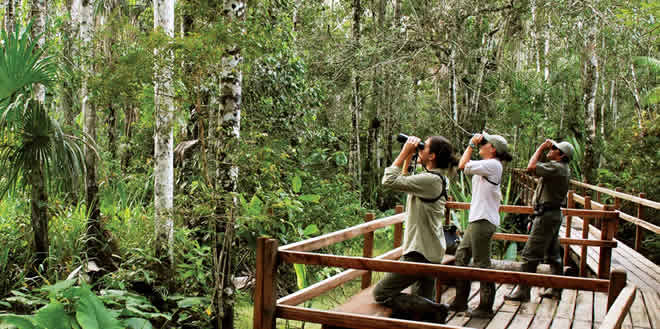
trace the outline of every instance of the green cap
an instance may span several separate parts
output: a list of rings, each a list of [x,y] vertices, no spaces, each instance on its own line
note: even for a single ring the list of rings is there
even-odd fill
[[[552,144],[560,150],[568,159],[568,160],[572,160],[574,152],[574,148],[570,143],[565,141],[558,143],[552,140]]]
[[[499,135],[491,135],[483,132],[483,136],[485,140],[493,145],[497,152],[502,153],[507,153],[508,151],[508,144],[505,138]]]

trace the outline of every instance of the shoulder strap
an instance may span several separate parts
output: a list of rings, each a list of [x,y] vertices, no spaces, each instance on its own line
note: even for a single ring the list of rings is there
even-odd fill
[[[496,183],[490,180],[489,180],[487,176],[482,176],[485,180],[495,186],[498,186],[499,184],[500,183]]]
[[[447,195],[445,178],[444,176],[440,174],[435,172],[427,171],[429,173],[436,175],[440,177],[442,182],[442,192],[438,197],[430,199],[426,198],[419,197],[420,200],[426,203],[433,203],[437,201],[444,196],[446,201],[448,199],[448,195]]]

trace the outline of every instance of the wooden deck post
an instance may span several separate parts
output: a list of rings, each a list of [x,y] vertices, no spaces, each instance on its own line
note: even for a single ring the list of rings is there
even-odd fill
[[[262,277],[263,283],[263,291],[262,298],[263,304],[261,320],[262,321],[260,326],[254,328],[263,329],[276,329],[276,307],[277,295],[276,291],[278,242],[276,239],[266,239],[263,243],[263,273]]]
[[[268,238],[262,237],[257,238],[256,261],[256,285],[254,293],[253,323],[253,329],[262,329],[263,301],[263,295],[264,273],[263,265],[264,257],[264,244],[267,239]]]
[[[398,224],[394,224],[394,238],[393,247],[396,248],[400,247],[402,245],[403,237],[403,223],[396,223]],[[395,213],[398,214],[403,213],[404,209],[403,205],[396,205],[395,209]]]
[[[620,210],[621,206],[621,199],[617,197],[615,197],[614,200],[614,207],[616,210]],[[618,187],[614,189],[616,190],[614,191],[618,192],[622,192],[624,190],[620,187]]]
[[[642,246],[643,237],[644,233],[642,229],[639,225],[636,225],[635,242],[635,250],[639,252]],[[643,219],[643,207],[642,205],[638,203],[637,206],[637,218],[642,219]],[[646,194],[644,193],[639,193],[639,197],[642,198],[646,198]]]
[[[612,251],[612,247],[600,247],[600,252],[598,268],[598,277],[603,279],[607,279],[610,271]],[[618,218],[609,218],[604,220],[603,224],[603,228],[601,231],[601,240],[613,241],[618,225]],[[603,210],[609,211],[613,210],[611,205],[605,205]]]
[[[571,209],[575,208],[575,203],[574,196],[575,190],[569,190],[567,197],[567,208]],[[572,216],[566,216],[566,225],[565,235],[568,239],[571,237],[572,223]],[[564,248],[564,257],[563,264],[569,264],[570,246],[566,245]]]
[[[608,296],[607,309],[609,310],[612,305],[623,289],[626,285],[627,277],[627,273],[623,269],[617,267],[617,268],[613,269],[611,273],[609,287],[608,292]]]
[[[599,218],[594,220],[594,224],[597,228],[602,229],[602,219]],[[596,202],[603,204],[601,198],[601,193],[600,191],[596,191]],[[599,187],[604,187],[604,184],[600,183],[596,185]]]
[[[580,263],[579,276],[582,277],[587,277],[586,271],[587,259],[587,246],[582,246],[581,251]],[[582,218],[583,222],[582,233],[582,239],[588,239],[589,227],[590,218],[586,217]],[[591,197],[586,195],[585,194],[584,201],[584,209],[591,209]]]
[[[363,253],[363,257],[368,258],[373,257],[374,231],[365,233],[364,238]],[[361,281],[361,285],[362,289],[367,289],[371,284],[372,274],[371,270],[362,275]],[[372,221],[375,217],[373,213],[367,213],[365,216],[365,222]]]

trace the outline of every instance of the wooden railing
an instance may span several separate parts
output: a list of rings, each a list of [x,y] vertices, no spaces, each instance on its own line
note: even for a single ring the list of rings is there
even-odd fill
[[[613,318],[607,324],[620,322],[630,306],[629,295],[620,294],[626,285],[626,273],[618,270],[613,271],[607,280],[602,278],[594,279],[456,266],[396,261],[402,253],[400,246],[402,239],[403,208],[398,206],[395,215],[376,220],[370,215],[365,223],[346,229],[280,247],[275,239],[259,238],[257,246],[257,272],[254,311],[254,329],[268,329],[275,328],[275,319],[280,318],[353,328],[391,328],[395,327],[416,328],[457,328],[451,326],[305,308],[295,306],[322,294],[354,278],[362,277],[363,286],[371,281],[370,271],[389,272],[407,274],[425,274],[436,277],[440,282],[459,278],[467,280],[495,282],[604,292],[608,294],[608,319]],[[328,255],[316,253],[312,251],[362,235],[370,236],[376,230],[393,224],[395,233],[393,250],[375,258]],[[344,268],[348,270],[282,298],[276,299],[277,266],[281,263],[328,266]],[[616,218],[616,212],[605,210],[561,209],[565,215],[572,216],[580,215],[589,218],[601,218],[605,220]],[[570,245],[595,246],[608,249],[615,247],[616,243],[610,240],[562,239],[561,243]],[[495,239],[515,241],[525,241],[529,236],[523,235],[497,233]],[[531,213],[531,206],[501,206],[500,211],[523,213]],[[469,203],[447,202],[446,209],[469,209]],[[363,255],[368,256],[372,255],[373,244],[366,238]]]
[[[638,196],[622,193],[622,188],[617,188],[613,190],[603,187],[601,183],[597,186],[574,180],[569,181],[574,186],[582,190],[582,195],[572,192],[575,204],[568,206],[568,208],[574,208],[576,204],[580,204],[586,209],[592,209],[603,210],[607,205],[601,203],[602,194],[611,196],[613,199],[612,210],[618,211],[618,218],[634,224],[636,228],[634,247],[636,251],[640,250],[644,236],[643,228],[656,234],[660,234],[660,227],[642,219],[644,216],[644,207],[660,210],[660,202],[656,202],[645,198],[646,194],[640,192]],[[521,169],[513,169],[512,173],[515,179],[514,192],[521,196],[523,202],[530,204],[532,199],[537,179],[531,176],[525,171]],[[636,212],[635,216],[622,212],[621,208],[623,200],[631,202],[635,204]],[[592,200],[586,191],[596,195],[596,201]],[[597,220],[592,223],[602,228],[602,224]],[[615,229],[612,234],[616,233],[616,226],[607,229]],[[584,224],[587,228],[589,224]]]

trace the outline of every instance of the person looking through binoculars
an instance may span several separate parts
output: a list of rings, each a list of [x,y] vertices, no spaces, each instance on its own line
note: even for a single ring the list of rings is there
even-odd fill
[[[529,161],[527,168],[528,172],[540,177],[534,195],[532,203],[534,207],[534,212],[532,216],[533,222],[531,231],[522,253],[523,262],[522,267],[523,271],[532,273],[536,272],[537,265],[544,260],[550,264],[553,275],[563,275],[563,264],[558,237],[559,231],[563,218],[561,207],[566,205],[566,195],[569,187],[570,177],[569,163],[574,153],[574,147],[568,142],[556,142],[548,139],[539,146]],[[530,286],[524,285],[518,285],[512,293],[504,297],[506,300],[523,301],[530,301]],[[560,298],[561,288],[548,288],[540,296],[551,298]],[[549,162],[538,162],[545,151],[549,151],[546,156]]]
[[[407,193],[402,261],[426,263],[441,263],[446,250],[443,228],[443,224],[448,185],[447,177],[455,174],[458,160],[449,141],[443,136],[429,136],[420,148],[420,137],[400,135],[405,141],[401,151],[390,167],[386,168],[382,180],[382,185],[393,190]],[[376,301],[392,309],[392,316],[398,318],[445,323],[447,314],[447,305],[432,302],[435,286],[433,277],[422,275],[406,275],[394,273],[387,273],[384,279],[375,286],[373,294]],[[424,169],[421,173],[408,176],[403,175],[404,164],[411,161],[416,156]],[[412,285],[412,294],[406,294],[401,291]]]
[[[459,162],[459,169],[463,169],[465,174],[472,175],[472,197],[469,212],[469,223],[456,252],[456,266],[468,266],[472,257],[476,266],[482,268],[491,268],[491,245],[492,237],[500,223],[499,208],[502,198],[500,187],[503,169],[502,161],[509,161],[513,158],[508,152],[508,143],[502,136],[483,133],[474,135],[471,139]],[[480,282],[480,305],[471,312],[471,316],[485,318],[494,316],[492,309],[495,296],[495,286],[493,282]],[[469,296],[471,281],[456,280],[456,296],[449,308],[457,312],[467,311],[467,300]],[[472,149],[479,147],[479,155],[482,160],[470,160],[472,155]]]

